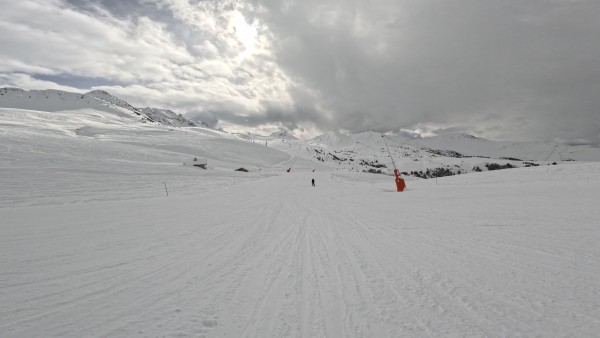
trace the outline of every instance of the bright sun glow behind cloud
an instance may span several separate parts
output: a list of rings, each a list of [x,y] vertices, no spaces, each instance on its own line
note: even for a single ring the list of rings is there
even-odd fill
[[[249,24],[241,13],[236,12],[231,19],[230,22],[231,27],[235,30],[236,37],[244,47],[246,52],[242,53],[246,55],[252,54],[255,50],[257,35],[257,29],[255,24]]]

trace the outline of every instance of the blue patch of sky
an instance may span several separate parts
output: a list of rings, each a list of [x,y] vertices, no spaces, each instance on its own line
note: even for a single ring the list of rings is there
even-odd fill
[[[76,88],[81,89],[89,89],[93,87],[100,86],[122,86],[127,85],[124,83],[110,80],[97,77],[89,77],[66,74],[53,75],[33,74],[32,77],[40,80],[52,82],[62,85]]]

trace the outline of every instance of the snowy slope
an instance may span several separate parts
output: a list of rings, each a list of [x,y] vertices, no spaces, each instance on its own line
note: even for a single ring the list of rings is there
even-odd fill
[[[270,174],[262,167],[273,167],[289,159],[289,155],[280,151],[244,141],[230,134],[202,128],[189,128],[175,129],[160,125],[143,123],[129,118],[90,109],[48,113],[46,112],[0,108],[0,189],[6,198],[0,198],[0,207],[4,206],[75,203],[75,202],[153,197],[165,194],[165,182],[172,194],[192,194],[237,183],[243,180],[257,179]],[[208,171],[182,165],[189,162],[195,157],[208,160]],[[253,172],[242,175],[232,170],[245,166]]]
[[[144,122],[156,122],[165,125],[176,127],[187,127],[194,126],[207,127],[207,125],[201,121],[195,122],[188,120],[182,116],[166,109],[152,108],[146,108],[142,109],[134,107],[125,101],[106,92],[101,90],[95,90],[84,94],[68,92],[56,90],[35,90],[27,91],[17,88],[0,88],[0,107],[51,112],[87,109],[92,109],[115,114],[119,114],[140,120]]]
[[[108,103],[89,95],[56,90],[34,90],[26,91],[22,89],[14,88],[0,88],[0,108],[11,108],[40,111],[52,112],[87,109],[92,109],[111,114],[115,114],[124,117],[135,118],[134,112],[119,106],[112,106]]]
[[[429,168],[432,172],[441,170],[455,174],[472,172],[476,169],[487,170],[486,166],[492,164],[503,166],[510,165],[514,167],[545,165],[567,161],[600,161],[600,148],[586,147],[581,146],[577,147],[548,143],[504,142],[495,142],[462,134],[455,134],[419,139],[415,139],[394,135],[386,135],[385,139],[399,169],[409,175],[423,177]],[[346,135],[335,132],[329,132],[309,141],[303,156],[312,158],[337,167],[344,171],[362,172],[366,170],[380,170],[385,174],[391,174],[393,166],[381,133],[367,132],[351,135]]]
[[[0,337],[164,336],[235,337],[595,337],[600,330],[599,209],[600,165],[593,163],[526,168],[474,174],[413,182],[406,193],[389,193],[393,185],[389,180],[370,181],[375,175],[301,171],[187,195],[177,193],[143,199],[132,196],[129,200],[62,203],[15,207],[12,195],[3,195],[0,211]],[[99,189],[115,173],[95,166],[98,176],[89,177]],[[117,186],[103,194],[117,197],[128,188]],[[139,172],[124,165],[122,170],[134,176]],[[317,187],[310,187],[310,178],[316,178]],[[172,179],[185,182],[182,175]],[[76,191],[82,197],[88,192]],[[57,201],[70,201],[64,196]]]
[[[102,101],[131,111],[138,115],[143,115],[150,121],[157,122],[164,125],[179,127],[183,127],[198,126],[197,123],[188,120],[181,115],[179,115],[168,109],[152,108],[147,107],[142,109],[134,107],[125,101],[114,96],[105,91],[99,90],[94,90],[85,94],[94,97]],[[207,127],[206,124],[199,123],[201,127]]]
[[[415,139],[413,143],[436,149],[447,149],[456,151],[464,155],[471,156],[485,156],[493,158],[517,158],[530,161],[567,161],[571,160],[582,161],[596,161],[600,160],[600,148],[593,148],[585,146],[570,146],[553,143],[531,142],[495,142],[465,134],[449,134],[429,138]]]
[[[166,125],[181,127],[198,126],[195,122],[188,120],[181,115],[179,115],[170,110],[165,109],[153,108],[145,108],[140,111],[154,121]],[[203,128],[208,126],[206,124],[202,124]]]
[[[242,137],[204,128],[176,128],[143,122],[116,102],[90,101],[89,109],[64,109],[74,97],[61,93],[42,92],[44,107],[0,108],[0,337],[72,337],[95,336],[124,337],[292,337],[595,337],[600,330],[600,245],[600,210],[596,207],[600,194],[600,163],[563,162],[535,167],[475,173],[429,180],[407,177],[408,191],[396,194],[390,176],[363,173],[361,169],[391,162],[379,133],[352,135],[331,134],[310,143],[290,137]],[[417,144],[403,138],[388,137],[389,146],[401,168],[456,165],[466,167],[491,158],[449,157],[432,151],[434,145]],[[195,157],[207,161],[207,170],[185,165]],[[250,172],[235,172],[242,166]]]
[[[114,96],[105,91],[99,90],[92,90],[84,95],[90,96],[107,103],[112,104],[117,106],[131,111],[135,113],[139,113],[139,109],[134,107],[125,101]]]

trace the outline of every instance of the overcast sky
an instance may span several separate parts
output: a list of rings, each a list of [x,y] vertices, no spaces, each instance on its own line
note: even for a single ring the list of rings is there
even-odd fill
[[[27,89],[60,89],[81,92],[102,88],[134,105],[167,108],[232,131],[270,132],[281,127],[292,129],[298,136],[310,137],[327,130],[399,132],[404,131],[425,135],[453,132],[463,132],[495,140],[552,141],[600,145],[600,0],[287,0],[127,0],[0,0],[0,87],[11,86]]]

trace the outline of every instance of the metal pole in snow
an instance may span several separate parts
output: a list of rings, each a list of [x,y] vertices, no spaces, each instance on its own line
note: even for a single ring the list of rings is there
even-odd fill
[[[391,160],[394,167],[394,171],[396,187],[398,192],[404,191],[405,187],[405,183],[403,178],[401,178],[400,173],[396,166],[392,155],[390,151],[386,140],[385,139],[384,135],[382,133],[382,137],[386,146],[387,150]]]
[[[383,134],[382,133],[382,138],[384,141],[384,143],[385,145],[391,160],[395,170],[397,169],[393,158],[388,146],[388,145]]]

